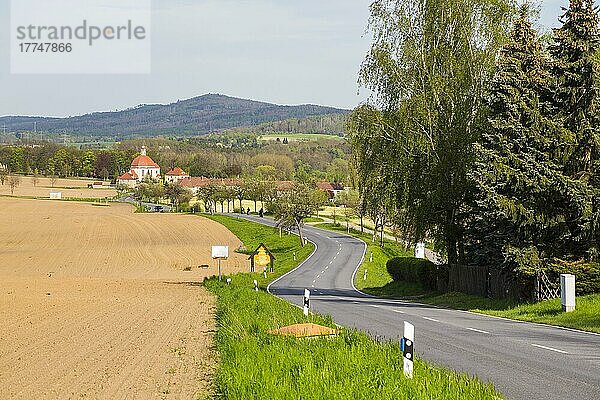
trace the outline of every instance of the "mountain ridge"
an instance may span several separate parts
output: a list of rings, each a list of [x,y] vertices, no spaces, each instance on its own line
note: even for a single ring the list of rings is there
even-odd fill
[[[0,125],[6,126],[7,131],[16,133],[35,130],[40,132],[97,137],[118,137],[125,138],[132,137],[169,135],[194,136],[234,128],[238,128],[294,118],[303,118],[337,114],[347,114],[349,110],[311,104],[293,105],[282,105],[210,93],[167,104],[142,104],[122,110],[114,111],[99,111],[72,117],[8,116],[0,117]]]

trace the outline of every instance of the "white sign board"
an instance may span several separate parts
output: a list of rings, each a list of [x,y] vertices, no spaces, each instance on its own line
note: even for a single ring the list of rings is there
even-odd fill
[[[229,250],[228,246],[212,246],[212,258],[215,259],[226,259],[228,258]]]
[[[62,199],[62,193],[60,192],[50,192],[50,199],[53,199],[58,200]]]
[[[425,244],[423,243],[417,243],[415,247],[415,257],[421,259],[425,259]]]

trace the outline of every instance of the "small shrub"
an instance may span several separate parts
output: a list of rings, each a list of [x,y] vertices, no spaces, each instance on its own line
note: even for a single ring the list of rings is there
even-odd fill
[[[435,264],[428,260],[411,257],[398,257],[388,260],[386,265],[388,273],[390,274],[395,281],[404,281],[418,283],[420,283],[424,288],[436,290],[437,286],[438,268]]]
[[[583,261],[570,262],[564,261],[558,261],[550,266],[550,272],[557,276],[561,274],[573,274],[576,278],[576,294],[580,296],[597,293],[600,293],[600,264],[596,263],[587,263]]]

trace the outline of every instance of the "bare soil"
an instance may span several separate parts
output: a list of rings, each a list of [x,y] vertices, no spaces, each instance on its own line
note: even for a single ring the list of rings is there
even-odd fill
[[[215,326],[213,297],[198,283],[207,275],[216,275],[216,264],[210,258],[210,245],[230,245],[230,253],[241,244],[233,234],[215,222],[195,216],[162,214],[134,214],[131,205],[96,207],[86,203],[0,198],[0,358],[0,398],[21,399],[157,399],[206,397],[210,394],[216,355],[212,347]],[[231,259],[223,263],[224,274],[247,269],[245,256],[231,253]],[[209,270],[198,269],[199,264],[210,264]]]
[[[30,176],[26,177],[20,177],[20,183],[14,190],[13,196],[25,196],[32,197],[49,198],[50,192],[61,192],[63,198],[91,198],[98,199],[111,198],[117,195],[116,190],[111,188],[91,189],[86,186],[96,181],[92,180],[78,179],[57,179],[53,184],[50,178],[39,177],[37,182],[34,186],[34,179]],[[5,185],[0,185],[0,195],[11,195],[11,188],[5,181]]]

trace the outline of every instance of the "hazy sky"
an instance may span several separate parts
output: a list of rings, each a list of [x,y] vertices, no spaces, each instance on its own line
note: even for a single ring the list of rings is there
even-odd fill
[[[217,93],[283,104],[313,103],[351,109],[366,98],[365,90],[358,95],[357,72],[369,46],[369,38],[364,36],[370,0],[153,0],[152,31],[152,73],[148,75],[11,75],[9,55],[10,0],[0,0],[0,115],[42,115],[65,116],[97,111],[121,109],[143,103],[167,103],[207,93]],[[548,28],[555,25],[561,8],[568,0],[544,0],[541,11],[540,26]]]

